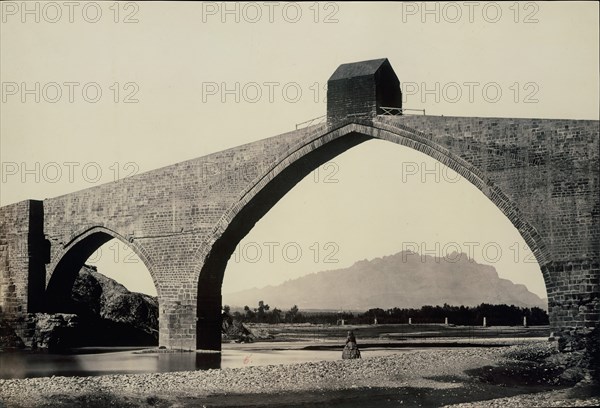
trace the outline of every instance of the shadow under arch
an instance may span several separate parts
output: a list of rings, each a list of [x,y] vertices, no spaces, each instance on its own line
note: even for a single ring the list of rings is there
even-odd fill
[[[105,227],[96,226],[86,230],[71,240],[63,249],[57,257],[58,260],[55,265],[49,272],[49,280],[45,290],[44,303],[44,311],[48,313],[69,312],[71,305],[71,292],[77,275],[87,259],[101,246],[113,239],[118,239],[130,248],[140,259],[147,269],[158,292],[160,288],[155,277],[151,262],[141,247],[135,241],[131,242],[121,235]]]
[[[413,129],[403,126],[401,128],[371,121],[355,120],[335,128],[317,128],[313,134],[291,149],[263,174],[255,179],[240,195],[240,199],[225,213],[209,235],[204,245],[199,248],[194,259],[199,268],[195,271],[198,284],[198,298],[197,348],[220,349],[220,326],[221,286],[228,261],[239,242],[251,231],[254,226],[281,198],[314,169],[346,151],[368,140],[377,139],[388,141],[420,151],[449,167],[465,178],[494,203],[516,228],[535,256],[547,288],[550,277],[542,266],[550,260],[546,246],[537,231],[522,216],[516,205],[482,172],[470,163]]]

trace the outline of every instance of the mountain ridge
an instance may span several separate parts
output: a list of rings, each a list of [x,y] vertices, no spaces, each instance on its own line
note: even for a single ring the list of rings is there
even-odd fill
[[[473,306],[483,303],[502,304],[514,304],[514,306],[547,308],[547,301],[529,291],[525,286],[500,277],[494,267],[490,265],[480,264],[463,254],[454,253],[442,259],[407,251],[402,251],[395,254],[375,258],[371,260],[362,259],[347,267],[316,272],[297,278],[288,280],[280,284],[244,290],[223,295],[223,303],[233,306],[255,305],[259,300],[263,300],[272,306],[286,308],[296,304],[302,309],[329,309],[334,310],[345,309],[366,310],[370,308],[415,307],[446,304]]]

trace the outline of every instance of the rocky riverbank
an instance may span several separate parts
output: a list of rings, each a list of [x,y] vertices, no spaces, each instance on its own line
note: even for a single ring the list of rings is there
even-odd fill
[[[336,406],[433,406],[474,403],[487,406],[545,406],[600,405],[600,398],[585,395],[585,387],[566,388],[570,385],[557,379],[557,372],[544,371],[544,364],[522,364],[514,358],[530,355],[544,355],[553,346],[543,343],[534,345],[481,349],[419,350],[384,357],[272,366],[256,366],[233,369],[179,372],[159,374],[113,375],[94,377],[58,377],[15,380],[0,380],[0,399],[7,407],[91,406],[158,407],[193,406],[298,406],[302,404],[326,405],[336,401]]]
[[[97,272],[96,267],[84,265],[79,272],[73,286],[70,302],[63,307],[69,313],[25,313],[15,316],[5,316],[0,313],[0,351],[15,349],[46,350],[56,353],[73,347],[96,346],[122,346],[137,345],[150,346],[158,344],[158,302],[156,298],[144,294],[131,292],[117,282]]]

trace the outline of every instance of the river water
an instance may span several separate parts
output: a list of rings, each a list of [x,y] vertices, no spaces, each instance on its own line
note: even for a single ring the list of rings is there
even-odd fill
[[[305,362],[341,359],[342,347],[337,350],[308,350],[289,348],[279,350],[252,348],[227,348],[225,344],[222,354],[189,352],[167,353],[140,353],[138,349],[110,348],[80,349],[71,354],[24,353],[17,352],[0,353],[0,379],[57,376],[84,376],[182,371],[210,369],[215,368],[233,368],[257,365],[288,364]],[[387,355],[411,350],[407,348],[370,348],[361,352],[363,357]]]

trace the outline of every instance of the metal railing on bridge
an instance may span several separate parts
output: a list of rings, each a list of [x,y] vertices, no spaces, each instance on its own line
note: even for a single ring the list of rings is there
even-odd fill
[[[426,114],[424,109],[413,109],[407,108],[387,107],[379,107],[382,111],[382,115],[393,116],[397,116],[409,114],[417,114],[415,113],[408,113],[411,112],[420,112],[424,115]]]
[[[295,128],[297,130],[301,128],[308,127],[310,126],[324,123],[326,120],[326,115],[324,115],[296,124]]]
[[[416,114],[410,112],[418,112],[424,115],[426,114],[425,109],[397,108],[398,107],[379,107],[382,111],[381,115],[388,116],[396,116]],[[301,122],[296,124],[295,127],[296,130],[307,127],[311,126],[325,123],[328,115],[323,115],[318,117]],[[361,113],[348,114],[346,117],[350,119],[357,118],[372,118],[373,114],[370,112],[365,112]]]

